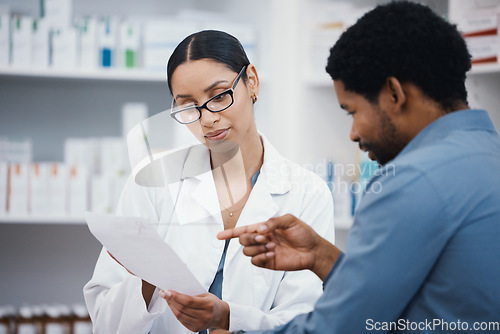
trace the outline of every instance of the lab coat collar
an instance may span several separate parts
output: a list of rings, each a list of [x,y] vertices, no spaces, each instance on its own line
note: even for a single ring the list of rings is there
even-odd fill
[[[264,174],[267,182],[268,191],[272,194],[286,194],[291,188],[289,171],[283,163],[284,159],[270,143],[264,135],[260,134],[264,149],[264,154],[263,165],[261,169],[261,174]],[[204,179],[203,175],[211,171],[210,156],[209,149],[202,144],[198,144],[189,148],[182,173],[181,179],[195,178],[201,181]]]
[[[265,136],[261,135],[261,137],[264,148],[264,154],[263,165],[261,169],[261,174],[264,174],[267,183],[268,189],[271,194],[285,194],[291,189],[290,176],[289,171],[286,164],[283,163],[285,159],[277,151],[270,143]]]
[[[219,203],[217,197],[217,193],[211,172],[207,172],[194,177],[186,178],[182,183],[180,191],[179,200],[176,206],[176,210],[178,214],[177,218],[180,224],[183,225],[189,223],[199,223],[203,221],[203,224],[211,224],[222,225],[222,221]],[[198,205],[192,205],[196,203]]]
[[[209,150],[202,144],[196,144],[196,145],[189,147],[185,160],[182,172],[181,179],[183,181],[188,178],[196,178],[199,180],[203,179],[207,172],[211,172],[211,167]]]

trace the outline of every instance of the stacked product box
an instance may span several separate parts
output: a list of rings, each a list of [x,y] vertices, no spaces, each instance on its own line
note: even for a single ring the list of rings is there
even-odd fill
[[[500,43],[499,29],[500,23],[500,0],[464,1],[450,0],[450,19],[456,24],[459,31],[463,34],[472,58],[472,64],[499,63]]]
[[[0,68],[9,66],[9,60],[10,54],[9,56],[10,46],[10,12],[8,7],[4,5],[0,5]]]
[[[83,218],[85,211],[90,210],[95,212],[108,213],[114,212],[122,189],[130,171],[125,142],[122,137],[105,137],[101,138],[67,138],[65,145],[65,162],[31,162],[31,151],[27,153],[22,151],[24,140],[0,139],[0,217],[68,217]],[[31,150],[31,145],[25,145],[25,149]]]

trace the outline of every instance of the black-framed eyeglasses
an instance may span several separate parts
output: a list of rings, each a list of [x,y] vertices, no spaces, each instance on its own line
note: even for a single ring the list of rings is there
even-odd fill
[[[231,88],[216,95],[206,101],[203,105],[199,106],[193,103],[177,106],[175,100],[172,101],[172,107],[170,112],[170,116],[180,123],[183,124],[189,124],[195,122],[201,118],[202,108],[214,113],[220,112],[230,107],[234,102],[234,91],[243,73],[247,66],[245,65],[240,71],[232,84]]]

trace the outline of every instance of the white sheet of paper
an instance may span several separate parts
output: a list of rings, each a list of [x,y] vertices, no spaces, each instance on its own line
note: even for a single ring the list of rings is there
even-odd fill
[[[162,240],[150,223],[145,218],[129,217],[124,217],[86,212],[86,221],[91,232],[110,253],[124,266],[131,272],[148,282],[164,290],[172,290],[189,295],[198,295],[206,292],[192,273],[171,247]]]

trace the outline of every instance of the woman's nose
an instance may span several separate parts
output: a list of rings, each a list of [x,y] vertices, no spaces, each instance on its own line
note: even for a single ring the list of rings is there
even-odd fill
[[[210,127],[220,119],[220,117],[219,113],[214,113],[209,111],[205,109],[202,109],[201,112],[201,116],[200,121],[203,126]]]

